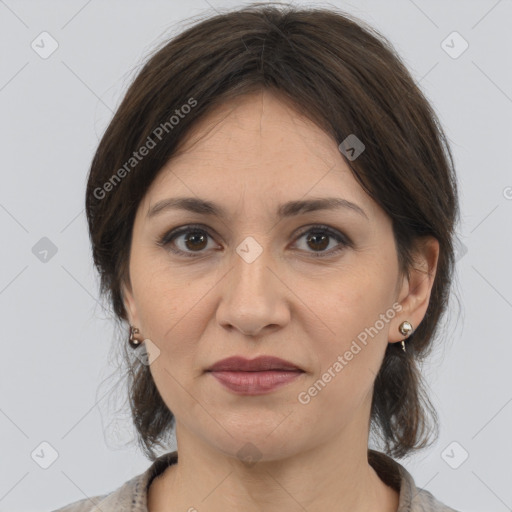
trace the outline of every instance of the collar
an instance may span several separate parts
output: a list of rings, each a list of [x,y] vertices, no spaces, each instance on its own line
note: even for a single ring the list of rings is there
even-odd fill
[[[397,512],[458,512],[440,503],[428,490],[416,487],[413,477],[404,467],[389,456],[379,451],[368,449],[368,461],[384,483],[399,492],[399,503]],[[164,454],[155,459],[147,470],[128,481],[115,491],[105,496],[101,496],[98,505],[102,511],[124,510],[132,512],[147,512],[147,493],[152,480],[164,472],[167,467],[177,463],[178,459],[177,451],[172,451]]]

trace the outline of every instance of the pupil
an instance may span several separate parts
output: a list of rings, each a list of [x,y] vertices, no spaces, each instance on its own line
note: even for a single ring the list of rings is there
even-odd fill
[[[203,234],[199,233],[195,233],[190,236],[187,237],[186,241],[187,247],[191,248],[194,248],[195,241],[193,240],[198,239],[199,239],[199,245],[202,241],[203,242],[203,246],[206,239],[206,238]],[[189,247],[188,244],[192,241],[192,242],[193,247]],[[196,244],[195,248],[201,248],[203,247],[198,247]]]
[[[320,249],[325,249],[328,245],[328,237],[324,235],[320,234],[314,234],[308,238],[308,243],[312,240],[314,240],[318,237],[322,238],[324,243],[322,243]]]

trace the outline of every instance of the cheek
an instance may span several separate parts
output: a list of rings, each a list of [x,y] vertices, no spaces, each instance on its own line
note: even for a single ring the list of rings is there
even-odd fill
[[[323,374],[330,369],[331,374],[337,375],[331,382],[337,381],[332,388],[343,394],[348,389],[368,390],[378,372],[388,341],[389,324],[395,314],[392,304],[393,275],[390,271],[378,266],[373,261],[373,266],[369,264],[347,268],[338,274],[338,278],[329,282],[328,287],[319,288],[318,284],[313,286],[314,293],[309,294],[309,302],[318,314],[314,332],[309,333],[315,341],[318,360],[318,373]]]
[[[153,266],[152,272],[139,272],[135,292],[138,299],[137,309],[145,338],[149,338],[158,348],[162,357],[158,357],[154,363],[156,367],[165,366],[168,371],[173,374],[184,372],[186,368],[190,368],[195,364],[194,355],[205,325],[211,316],[212,312],[205,309],[208,303],[205,299],[208,291],[219,280],[207,279],[192,279],[183,272],[178,272],[157,266]]]
[[[370,271],[371,267],[361,265],[362,269],[355,266],[345,268],[331,279],[317,281],[310,286],[308,292],[308,302],[318,316],[318,321],[329,327],[330,343],[333,339],[338,343],[343,343],[354,337],[366,328],[371,326],[379,319],[379,315],[391,307],[392,293],[392,284],[389,276],[390,272],[386,271],[388,275],[379,274],[376,269]]]
[[[165,259],[165,252],[160,249],[156,250],[139,246],[132,255],[130,271],[131,272],[134,294],[137,299],[137,309],[138,315],[149,336],[149,329],[155,338],[162,338],[162,332],[168,330],[178,321],[183,305],[183,300],[188,298],[187,283],[183,282],[183,272],[178,272],[169,267]]]

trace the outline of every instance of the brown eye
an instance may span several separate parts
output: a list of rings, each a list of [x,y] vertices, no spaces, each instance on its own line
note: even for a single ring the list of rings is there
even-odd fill
[[[325,250],[326,248],[329,244],[329,237],[324,234],[321,234],[315,233],[307,237],[307,244],[313,244],[309,246],[315,250]]]
[[[207,244],[207,239],[208,235],[197,231],[193,231],[191,235],[189,234],[185,237],[184,242],[187,248],[193,250],[200,250],[204,248]]]
[[[214,239],[207,230],[199,226],[189,225],[171,231],[164,235],[158,242],[159,245],[176,254],[191,257],[198,257],[207,252],[208,248],[212,249],[216,246],[208,246],[209,241]],[[352,242],[343,234],[328,227],[320,225],[311,227],[300,235],[298,239],[304,238],[305,242],[305,248],[300,248],[301,251],[308,253],[315,257],[328,257],[336,254],[347,247],[352,247]],[[329,249],[332,244],[333,247]]]
[[[191,226],[187,226],[170,232],[164,235],[158,243],[161,246],[166,248],[172,252],[182,255],[193,257],[205,252],[208,247],[208,241],[212,238],[206,230],[198,227]]]
[[[299,239],[304,238],[306,242],[305,244],[306,248],[301,250],[311,253],[316,257],[328,257],[334,255],[348,246],[352,246],[351,241],[339,232],[333,230],[327,226],[315,226],[303,232],[299,237]],[[331,240],[335,240],[338,244],[333,244],[333,248],[326,250],[331,244]]]

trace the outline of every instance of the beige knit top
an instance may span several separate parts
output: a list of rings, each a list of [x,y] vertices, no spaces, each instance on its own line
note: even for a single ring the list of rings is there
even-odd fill
[[[109,493],[79,500],[53,511],[54,512],[148,512],[147,505],[147,491],[153,479],[165,471],[168,466],[177,463],[178,458],[177,451],[164,454],[158,457],[146,471],[130,479],[117,489]],[[412,475],[400,464],[384,453],[369,449],[368,454],[369,463],[385,483],[399,492],[399,504],[397,512],[460,512],[445,505],[436,499],[429,491],[416,487]]]

